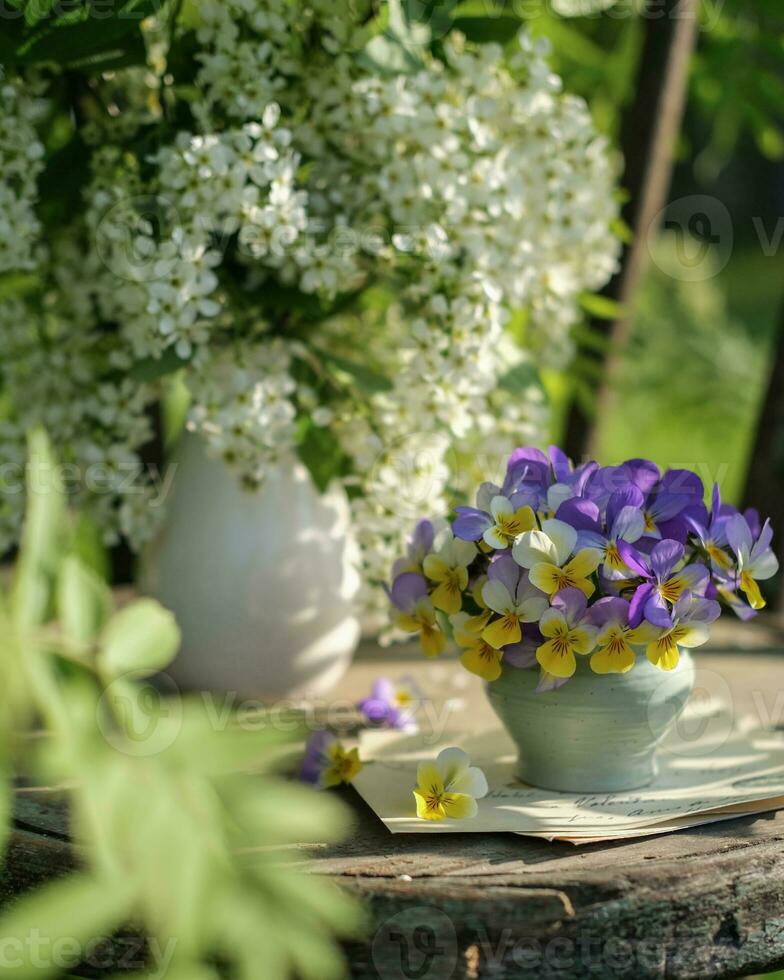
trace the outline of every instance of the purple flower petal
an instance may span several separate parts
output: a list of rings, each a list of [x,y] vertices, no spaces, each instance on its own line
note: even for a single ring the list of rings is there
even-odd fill
[[[587,606],[587,599],[585,595],[580,589],[571,587],[560,590],[552,599],[551,605],[562,612],[568,624],[572,626],[581,621],[585,615]]]
[[[644,504],[645,500],[643,493],[635,485],[630,485],[622,489],[612,493],[607,503],[606,512],[606,525],[608,529],[612,529],[617,519],[618,515],[624,508],[629,507],[641,510]],[[618,536],[614,531],[613,536]]]
[[[527,639],[523,639],[520,643],[510,644],[503,648],[503,661],[516,668],[525,669],[533,667],[537,665],[536,654],[537,644],[531,640]]]
[[[616,514],[611,524],[608,516],[608,525],[612,539],[622,538],[628,541],[638,540],[644,530],[644,517],[641,510],[637,506],[629,505],[621,508]]]
[[[583,530],[601,532],[601,521],[599,508],[594,502],[585,498],[574,497],[563,502],[557,509],[556,518],[569,524],[578,531]]]
[[[685,588],[690,592],[697,594],[701,594],[708,582],[710,573],[707,567],[700,563],[696,562],[688,565],[677,572],[677,578],[685,582]]]
[[[410,545],[409,551],[412,558],[420,562],[433,549],[434,535],[434,527],[430,520],[426,519],[419,520],[415,527]]]
[[[511,596],[514,597],[518,586],[521,570],[520,566],[516,563],[509,552],[499,554],[489,565],[487,574],[489,580],[495,580],[499,581],[504,585]]]
[[[672,570],[684,557],[684,546],[680,542],[670,539],[665,539],[658,542],[651,552],[651,567],[655,576],[661,581],[667,578]]]
[[[622,598],[609,596],[600,599],[589,608],[587,615],[588,621],[593,625],[600,628],[610,622],[617,622],[623,625],[627,624],[629,620],[630,603]]]
[[[647,621],[653,625],[666,628],[672,627],[672,616],[666,602],[656,590],[653,590],[644,607],[644,616]]]
[[[728,519],[726,524],[725,531],[729,545],[737,556],[743,549],[749,554],[752,546],[752,534],[745,516],[737,514]]]
[[[580,530],[577,535],[577,539],[575,547],[575,553],[586,548],[592,548],[603,551],[607,545],[607,538],[603,533],[587,530]]]
[[[325,755],[328,747],[336,739],[333,734],[325,730],[317,730],[311,734],[307,741],[300,773],[301,781],[314,784],[319,782],[325,762]]]
[[[629,615],[629,625],[634,628],[640,625],[644,617],[645,605],[653,593],[655,587],[650,583],[646,583],[639,586],[636,590],[630,602]]]
[[[558,446],[552,445],[548,448],[549,458],[555,478],[556,482],[565,482],[572,473],[572,466],[571,462],[564,452]]]
[[[418,601],[428,595],[425,577],[416,573],[408,572],[397,577],[393,582],[390,595],[392,602],[400,611],[408,613],[412,612]]]
[[[629,569],[636,574],[646,578],[650,577],[651,573],[651,569],[644,555],[635,547],[622,539],[618,539],[617,544],[618,550],[623,560]]]
[[[464,540],[475,541],[481,538],[485,530],[493,525],[493,520],[489,514],[476,508],[470,507],[457,507],[455,512],[459,515],[452,524],[452,531],[455,536]]]

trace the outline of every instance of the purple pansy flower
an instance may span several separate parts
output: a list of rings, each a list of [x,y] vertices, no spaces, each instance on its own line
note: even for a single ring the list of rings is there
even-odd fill
[[[617,543],[622,559],[635,576],[640,577],[645,581],[638,586],[631,601],[630,612],[630,626],[636,627],[645,619],[653,625],[669,629],[673,623],[669,606],[675,603],[685,590],[698,594],[703,592],[709,577],[708,569],[700,563],[689,564],[675,572],[676,567],[683,561],[685,552],[684,545],[677,541],[668,539],[657,542],[649,557],[620,538]]]
[[[325,730],[317,730],[311,734],[307,742],[300,774],[301,781],[323,788],[328,788],[344,783],[350,783],[362,768],[357,749],[346,749],[336,736]]]
[[[679,646],[693,648],[704,644],[709,638],[709,626],[720,616],[721,608],[718,602],[686,591],[678,598],[673,608],[671,626],[657,635],[648,637],[646,656],[651,663],[663,670],[672,670],[677,666],[679,659]]]
[[[704,490],[702,482],[696,474],[688,470],[669,470],[662,478],[647,500],[644,508],[646,536],[661,539],[669,539],[685,543],[689,530],[688,517],[699,517],[704,510],[703,500]]]
[[[382,676],[374,682],[370,695],[359,702],[358,707],[371,725],[413,732],[417,730],[415,715],[417,709],[422,700],[422,693],[412,678],[403,678],[396,682]]]
[[[408,544],[406,557],[396,560],[392,569],[392,575],[393,579],[406,572],[422,573],[423,561],[433,548],[435,530],[432,522],[427,519],[422,519],[417,522]]]
[[[463,540],[474,541],[482,540],[491,547],[500,550],[510,547],[519,535],[535,526],[535,517],[532,508],[526,504],[519,504],[514,494],[511,499],[502,495],[492,497],[489,506],[489,511],[471,507],[456,507],[457,517],[451,526],[454,536]]]
[[[629,486],[624,490],[613,493],[608,500],[605,519],[606,530],[602,529],[601,521],[597,520],[595,527],[578,527],[577,549],[593,548],[601,551],[603,558],[603,578],[610,580],[628,578],[631,574],[619,551],[618,542],[622,540],[628,543],[634,543],[643,535],[645,527],[645,519],[642,509],[644,498],[642,493],[636,486]]]
[[[773,532],[769,521],[767,519],[756,538],[744,514],[735,514],[726,521],[725,532],[729,545],[735,557],[735,568],[734,575],[737,588],[744,592],[752,609],[757,610],[766,606],[757,581],[770,579],[778,571],[779,563],[770,546]]]
[[[712,494],[712,508],[709,515],[705,508],[702,515],[687,515],[686,519],[690,532],[696,536],[711,562],[711,566],[714,572],[726,573],[732,568],[733,563],[728,551],[728,543],[726,535],[726,525],[729,517],[738,512],[733,508],[722,504],[718,484],[714,483]]]

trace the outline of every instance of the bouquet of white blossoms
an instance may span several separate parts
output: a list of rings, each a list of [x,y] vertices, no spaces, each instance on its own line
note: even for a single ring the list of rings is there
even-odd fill
[[[105,25],[104,51],[90,25],[64,21],[58,10],[37,14],[1,47],[4,114],[0,124],[0,218],[14,233],[0,236],[0,373],[5,397],[0,432],[4,460],[22,460],[24,431],[43,422],[75,475],[69,489],[96,519],[108,544],[123,536],[139,548],[154,531],[158,486],[144,460],[156,406],[176,381],[190,396],[187,422],[253,491],[284,453],[298,452],[320,486],[337,477],[349,488],[369,587],[382,580],[412,512],[446,506],[445,487],[467,490],[476,475],[452,458],[503,457],[521,434],[538,439],[547,417],[535,366],[569,357],[569,333],[584,295],[601,288],[616,267],[614,168],[583,101],[565,94],[547,62],[547,45],[521,33],[504,46],[467,39],[472,19],[439,22],[439,36],[395,2],[358,0],[336,14],[333,0],[206,0],[163,9],[139,25],[120,3]],[[22,493],[6,493],[0,505],[0,549],[15,543],[23,508]]]

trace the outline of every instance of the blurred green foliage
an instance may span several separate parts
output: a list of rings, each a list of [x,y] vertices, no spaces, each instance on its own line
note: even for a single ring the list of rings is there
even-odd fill
[[[694,283],[682,278],[675,237],[666,232],[655,245],[652,268],[642,288],[629,346],[624,355],[616,392],[622,411],[599,421],[598,443],[601,458],[612,462],[644,453],[663,466],[687,466],[695,469],[708,486],[717,479],[727,499],[738,501],[743,485],[750,442],[766,378],[765,364],[774,333],[779,284],[755,255],[729,265],[722,275],[716,267],[711,277]]]
[[[28,511],[20,554],[10,587],[0,594],[0,834],[5,838],[10,823],[11,779],[18,774],[44,785],[67,787],[71,828],[80,848],[83,869],[19,899],[0,919],[0,937],[14,945],[16,965],[4,967],[4,976],[42,980],[76,967],[89,941],[131,924],[171,954],[165,977],[180,980],[214,980],[223,975],[256,980],[262,963],[265,980],[295,976],[315,980],[344,975],[344,966],[332,934],[353,932],[358,912],[345,894],[326,881],[294,874],[282,867],[275,849],[292,842],[333,840],[345,831],[345,813],[334,799],[274,776],[287,736],[268,727],[216,724],[204,702],[164,696],[145,679],[166,666],[179,646],[179,631],[172,615],[151,599],[138,599],[114,613],[108,587],[80,557],[61,487],[61,475],[44,433],[32,435],[28,471]],[[61,940],[59,957],[40,955]]]

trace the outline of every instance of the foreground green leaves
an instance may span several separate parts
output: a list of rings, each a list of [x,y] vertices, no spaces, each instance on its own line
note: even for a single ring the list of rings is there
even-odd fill
[[[177,651],[180,635],[174,618],[155,601],[143,598],[112,614],[109,589],[71,550],[68,521],[55,461],[43,432],[30,439],[29,512],[10,601],[0,595],[0,831],[8,828],[10,773],[21,768],[49,784],[68,785],[72,830],[81,847],[85,870],[25,896],[0,921],[0,936],[14,946],[14,965],[3,974],[21,980],[40,980],[76,968],[92,940],[132,925],[148,936],[149,970],[173,980],[217,979],[215,963],[222,963],[233,977],[256,978],[262,963],[265,980],[281,980],[293,976],[325,980],[345,974],[333,936],[355,931],[358,912],[346,896],[327,883],[286,870],[274,849],[290,843],[336,840],[345,832],[345,813],[337,801],[272,775],[288,735],[209,712],[202,701],[189,701],[143,679],[165,667]],[[35,752],[19,750],[32,741],[18,738],[42,720],[51,737],[33,740]]]

